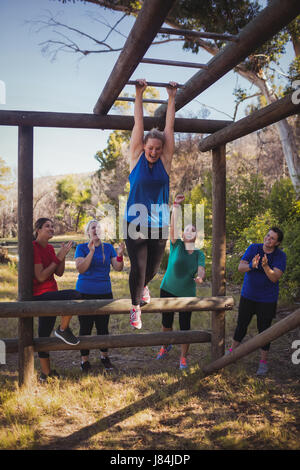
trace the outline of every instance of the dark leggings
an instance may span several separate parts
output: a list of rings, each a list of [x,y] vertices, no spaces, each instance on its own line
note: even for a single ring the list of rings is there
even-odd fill
[[[72,300],[81,299],[80,293],[75,290],[61,290],[57,291],[47,292],[38,296],[33,296],[33,300],[38,301],[68,300]],[[38,337],[50,337],[54,327],[56,319],[56,316],[47,316],[43,317],[39,317],[38,326]],[[49,358],[49,353],[44,351],[40,351],[37,355],[41,358]]]
[[[80,326],[79,336],[87,336],[91,335],[92,330],[94,323],[96,327],[97,335],[108,335],[109,333],[108,329],[109,319],[109,315],[78,315]],[[113,297],[112,293],[104,294],[85,294],[81,293],[81,297],[86,300],[101,299],[112,299]],[[89,350],[81,350],[81,356],[89,356]],[[107,349],[99,349],[103,352],[107,352]]]
[[[251,321],[254,314],[258,315],[257,316],[257,326],[259,333],[267,329],[271,326],[272,321],[276,314],[276,309],[277,303],[275,302],[270,303],[256,302],[245,298],[241,296],[240,300],[237,325],[234,335],[234,341],[241,342],[247,333],[247,329]],[[262,347],[263,350],[268,351],[270,348],[270,342],[268,344]]]
[[[164,253],[167,239],[162,238],[161,230],[158,235],[160,239],[154,239],[150,237],[145,239],[144,238],[132,239],[127,236],[126,243],[127,250],[131,265],[131,269],[129,277],[129,285],[132,303],[134,305],[140,305],[143,289],[154,277],[158,270]]]
[[[180,330],[185,331],[190,330],[191,324],[191,316],[192,312],[190,311],[181,311],[183,312],[179,312],[179,320]],[[172,328],[173,326],[174,316],[174,312],[163,312],[162,315],[162,323],[163,327],[168,328]],[[172,297],[178,297],[162,289],[160,289],[160,296],[161,298]]]

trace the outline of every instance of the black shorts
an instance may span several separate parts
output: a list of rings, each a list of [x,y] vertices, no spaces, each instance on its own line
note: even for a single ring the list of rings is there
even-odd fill
[[[252,319],[253,315],[257,315],[257,326],[259,333],[267,329],[271,326],[273,319],[276,315],[277,302],[258,302],[245,298],[241,296],[240,301],[239,308],[237,325],[234,336],[235,341],[241,342],[247,332],[247,329]],[[271,344],[269,343],[261,348],[264,350],[269,350]]]
[[[190,311],[181,311],[183,312],[179,312],[179,320],[180,330],[185,331],[190,330],[191,324],[191,316],[192,312]],[[172,328],[174,319],[174,313],[176,312],[163,312],[162,315],[162,323],[163,327],[168,328]],[[161,298],[172,297],[178,297],[162,289],[160,289],[160,296]]]

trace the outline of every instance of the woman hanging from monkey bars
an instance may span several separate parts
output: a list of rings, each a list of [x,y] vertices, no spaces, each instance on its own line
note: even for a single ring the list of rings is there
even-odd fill
[[[167,87],[168,101],[164,132],[153,129],[144,136],[143,107],[143,94],[147,86],[146,79],[139,79],[136,88],[136,94],[134,110],[134,123],[130,143],[130,191],[125,212],[126,232],[125,236],[127,249],[131,264],[131,269],[129,277],[129,284],[132,303],[130,314],[130,323],[132,327],[138,329],[142,328],[141,313],[141,305],[150,302],[150,294],[147,285],[153,278],[157,272],[163,255],[168,236],[169,214],[169,177],[174,150],[175,97],[177,90],[177,83],[171,81]]]

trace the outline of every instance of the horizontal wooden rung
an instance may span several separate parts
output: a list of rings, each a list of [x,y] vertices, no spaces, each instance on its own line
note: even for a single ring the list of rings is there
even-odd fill
[[[143,103],[152,103],[163,104],[167,104],[167,102],[166,100],[148,99],[143,99]],[[135,100],[135,98],[127,97],[119,97],[115,100],[118,101],[123,101],[134,102]]]
[[[159,33],[165,34],[169,34],[186,36],[190,36],[206,38],[210,39],[234,41],[234,42],[238,42],[238,37],[233,35],[227,34],[217,33],[205,32],[195,31],[183,29],[164,28],[160,28]]]
[[[192,68],[197,68],[206,69],[209,67],[205,64],[203,64],[191,62],[174,61],[172,60],[158,59],[148,58],[144,58],[139,62],[144,63],[161,65],[176,66]]]
[[[99,349],[129,347],[135,347],[158,346],[165,344],[204,343],[211,342],[211,332],[207,331],[200,331],[194,330],[192,331],[179,331],[165,332],[132,334],[114,335],[84,336],[79,337],[80,343],[72,346],[65,343],[59,339],[54,337],[48,338],[34,338],[33,343],[35,352],[44,351],[76,350],[85,349]],[[4,339],[7,353],[13,353],[18,352],[18,339]]]
[[[78,300],[32,301],[6,302],[0,302],[0,318],[23,318],[49,316],[64,315],[80,315],[129,314],[131,307],[131,299],[121,299],[109,300]],[[188,297],[166,298],[152,298],[150,303],[142,307],[142,313],[152,313],[174,311],[215,311],[232,310],[234,303],[233,297],[217,296],[215,297]]]
[[[147,82],[147,86],[160,87],[165,87],[163,88],[170,86],[170,84],[169,83],[153,82]],[[136,80],[132,81],[128,81],[127,84],[128,85],[138,85],[139,82]],[[182,88],[185,86],[182,84],[177,84],[177,88]]]

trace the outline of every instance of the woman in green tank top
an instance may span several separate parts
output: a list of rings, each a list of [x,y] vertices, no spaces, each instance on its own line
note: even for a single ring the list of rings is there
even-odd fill
[[[170,252],[167,269],[161,284],[160,297],[192,297],[196,296],[196,286],[202,283],[205,276],[205,258],[204,253],[200,250],[195,248],[195,242],[197,233],[195,227],[191,224],[186,226],[183,233],[182,240],[178,235],[177,222],[180,210],[180,205],[184,200],[184,195],[178,195],[175,199],[171,218],[170,235]],[[167,312],[162,314],[162,321],[163,331],[173,331],[174,312]],[[191,312],[179,312],[179,318],[180,330],[190,330]],[[180,369],[187,369],[187,363],[186,359],[189,348],[189,344],[181,344]],[[163,345],[160,350],[157,359],[163,359],[171,349],[171,345]]]

